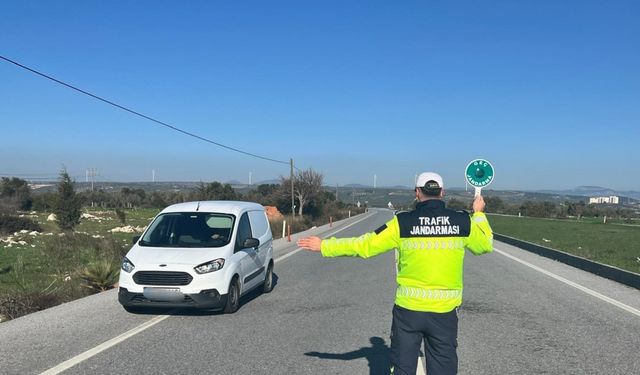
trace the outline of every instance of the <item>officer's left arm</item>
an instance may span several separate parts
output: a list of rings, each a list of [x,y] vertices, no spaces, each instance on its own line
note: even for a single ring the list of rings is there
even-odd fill
[[[395,216],[392,220],[374,232],[367,233],[359,237],[345,238],[331,238],[322,241],[321,246],[322,255],[326,257],[347,256],[358,256],[363,258],[367,258],[375,256],[390,250],[399,246],[399,228],[397,219]]]

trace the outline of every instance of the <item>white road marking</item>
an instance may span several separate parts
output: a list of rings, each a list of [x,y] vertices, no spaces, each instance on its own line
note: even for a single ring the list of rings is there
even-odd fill
[[[56,375],[100,353],[157,324],[170,317],[170,315],[177,310],[173,310],[164,315],[158,316],[122,334],[103,343],[53,367],[41,373],[40,375]],[[375,215],[376,214],[370,214],[346,226],[335,231],[327,236],[331,236],[354,225]],[[292,252],[276,259],[273,261],[276,262],[281,261],[289,257],[302,250],[302,248],[298,248]]]
[[[597,292],[567,279],[534,265],[518,258],[494,247],[494,251],[513,260],[531,268],[546,275],[564,283],[592,296],[611,304],[640,317],[640,310],[638,310],[621,302]]]
[[[419,355],[417,361],[416,375],[426,375],[426,369],[425,371],[426,366],[425,359],[423,355]],[[397,266],[398,264],[399,253],[397,249],[394,251],[395,255],[396,271],[396,276],[398,272],[398,270]]]
[[[368,215],[348,225],[333,232],[329,234],[325,235],[325,237],[329,237],[334,235],[339,232],[344,230],[369,218],[375,215],[375,213]],[[297,248],[297,249],[289,253],[275,259],[274,262],[280,262],[293,255],[294,255],[303,250],[303,248]]]
[[[423,356],[419,356],[418,359],[418,365],[416,371],[416,375],[426,375],[424,358]]]
[[[40,375],[56,375],[112,347],[141,332],[157,324],[170,317],[172,311],[165,315],[156,317],[124,333],[101,344],[53,367],[41,373]]]

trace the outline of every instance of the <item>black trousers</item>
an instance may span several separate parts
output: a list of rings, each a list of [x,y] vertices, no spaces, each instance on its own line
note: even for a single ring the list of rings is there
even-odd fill
[[[457,374],[458,363],[457,350],[457,337],[458,319],[456,310],[446,313],[439,313],[412,311],[395,305],[393,309],[393,317],[391,333],[391,375],[415,375],[420,348],[424,341],[426,359],[427,375],[452,375]]]

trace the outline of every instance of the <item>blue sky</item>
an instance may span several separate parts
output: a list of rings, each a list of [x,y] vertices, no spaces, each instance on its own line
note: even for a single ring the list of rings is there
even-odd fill
[[[321,170],[328,184],[371,183],[376,173],[378,185],[411,185],[415,174],[430,169],[442,174],[447,186],[464,186],[463,171],[470,159],[488,158],[496,167],[495,189],[561,189],[587,185],[640,190],[640,141],[640,2],[634,1],[419,1],[226,1],[109,1],[3,2],[0,14],[0,54],[84,89],[171,124],[230,146],[284,161],[294,158],[297,167]],[[158,180],[248,181],[250,171],[254,182],[289,174],[287,166],[248,157],[173,132],[0,61],[0,173],[37,177],[54,176],[63,165],[81,181],[87,168],[96,167],[105,181],[149,181],[154,168]]]

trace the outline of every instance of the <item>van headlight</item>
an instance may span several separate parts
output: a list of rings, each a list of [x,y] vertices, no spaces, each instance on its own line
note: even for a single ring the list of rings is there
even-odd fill
[[[133,264],[129,259],[125,257],[122,262],[122,266],[121,267],[125,272],[130,273],[134,270],[135,266]]]
[[[224,259],[220,258],[202,264],[195,267],[194,268],[195,272],[199,274],[203,274],[213,272],[222,269],[224,265],[225,261]]]

